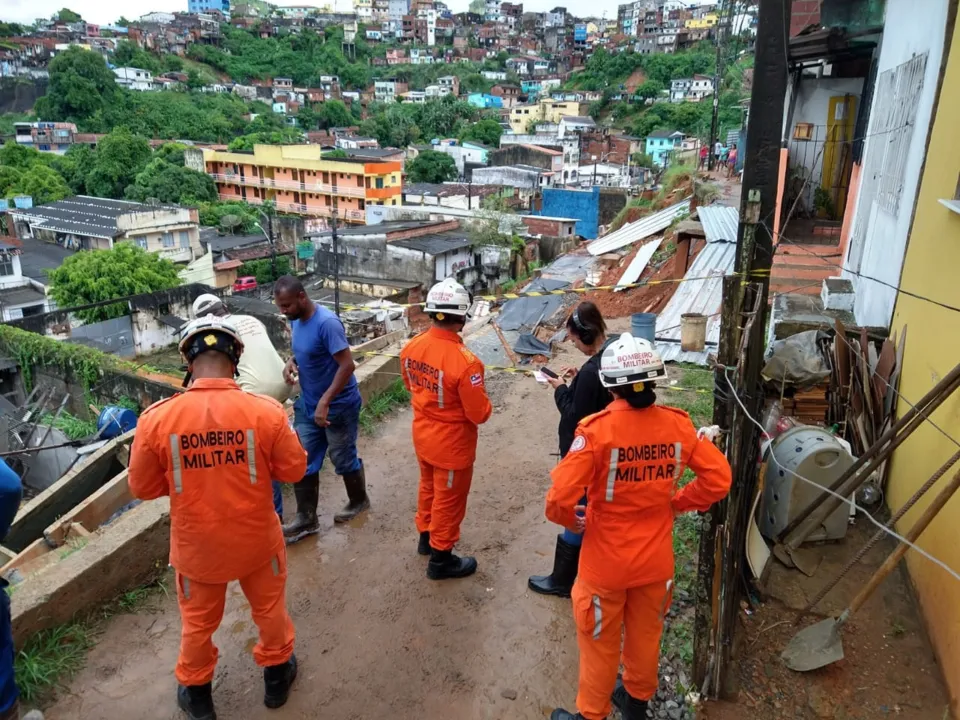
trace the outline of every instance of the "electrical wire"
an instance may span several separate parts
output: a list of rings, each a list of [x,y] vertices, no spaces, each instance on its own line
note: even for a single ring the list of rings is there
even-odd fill
[[[825,264],[850,274],[879,284],[919,300],[924,301],[954,312],[960,312],[960,307],[954,306],[902,288],[902,287],[850,269],[841,264],[835,263],[804,248],[802,244],[788,238],[781,233],[777,236],[781,242],[785,242],[792,247],[796,247],[806,254],[819,260]],[[769,232],[773,232],[766,223],[761,223]]]
[[[945,563],[877,520],[864,509],[857,505],[855,499],[847,498],[797,473],[779,462],[773,452],[769,452],[768,456],[780,470],[786,472],[817,489],[830,495],[858,511],[873,524],[881,530],[909,547],[943,569],[955,579],[960,581],[960,574]],[[745,416],[766,436],[766,431],[762,424],[751,415],[740,398],[725,369],[724,374],[733,397]]]

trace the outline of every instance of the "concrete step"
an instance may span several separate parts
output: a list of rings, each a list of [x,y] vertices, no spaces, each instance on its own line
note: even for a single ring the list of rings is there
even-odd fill
[[[783,264],[774,263],[771,273],[771,277],[788,277],[800,278],[808,280],[817,279],[825,279],[829,277],[833,277],[839,274],[839,269],[821,263],[816,265],[805,265],[789,263]]]
[[[780,277],[772,276],[770,283],[770,294],[797,294],[813,296],[819,296],[821,291],[822,280],[798,277]]]

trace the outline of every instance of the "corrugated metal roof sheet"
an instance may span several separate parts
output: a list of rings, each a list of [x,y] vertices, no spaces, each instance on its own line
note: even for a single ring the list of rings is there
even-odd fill
[[[616,231],[587,244],[587,248],[591,255],[597,256],[614,251],[625,246],[644,239],[667,228],[679,216],[689,211],[690,198],[629,224],[625,225]]]
[[[618,286],[622,286],[637,282],[650,260],[662,241],[662,237],[658,237],[640,247],[635,256],[618,281]],[[624,288],[618,287],[614,291],[620,291]]]
[[[708,354],[717,352],[720,330],[720,311],[722,299],[722,278],[733,271],[736,254],[736,241],[738,229],[738,212],[735,208],[719,205],[699,208],[698,213],[708,241],[688,269],[685,278],[708,278],[703,280],[693,280],[681,283],[665,309],[658,315],[656,337],[658,351],[665,362],[688,362],[706,366]],[[700,352],[685,352],[680,349],[681,316],[688,313],[707,314],[706,343],[705,350]]]

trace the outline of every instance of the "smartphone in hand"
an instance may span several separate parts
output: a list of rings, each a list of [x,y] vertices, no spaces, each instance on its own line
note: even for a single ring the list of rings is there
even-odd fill
[[[559,376],[552,370],[546,366],[542,366],[539,370],[542,374],[550,378],[557,379]]]

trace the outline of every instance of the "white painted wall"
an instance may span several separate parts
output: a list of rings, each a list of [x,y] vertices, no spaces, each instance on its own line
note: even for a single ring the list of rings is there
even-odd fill
[[[923,9],[923,22],[917,22],[918,7],[915,0],[888,0],[885,13],[883,37],[878,66],[878,75],[907,61],[917,54],[927,53],[925,73],[904,172],[902,196],[898,214],[894,216],[873,204],[868,215],[862,258],[858,269],[847,263],[854,253],[853,243],[848,243],[843,276],[852,280],[856,290],[855,320],[861,325],[890,327],[897,291],[862,275],[877,279],[895,287],[899,285],[908,235],[912,219],[942,61],[947,22],[948,0],[926,0]],[[871,113],[865,148],[864,168],[868,167],[865,154],[882,151],[885,136],[870,136],[877,121],[876,113]],[[857,234],[860,202],[872,201],[863,190],[871,181],[865,177],[861,179],[851,236],[852,240]],[[874,108],[878,100],[874,94]]]
[[[855,110],[859,112],[859,100],[864,82],[862,78],[805,77],[800,82],[791,126],[785,129],[785,135],[788,139],[791,168],[800,163],[810,173],[811,181],[806,186],[803,201],[808,209],[812,209],[814,189],[820,185],[824,152],[824,139],[828,120],[829,102],[832,97],[850,95],[858,98]],[[810,123],[818,127],[815,131],[815,140],[809,141],[793,140],[794,129],[798,123]],[[788,122],[789,99],[785,109],[784,123]]]
[[[467,247],[455,250],[436,256],[435,273],[435,279],[439,281],[450,277],[454,277],[458,271],[473,265],[473,252],[471,248]]]
[[[13,274],[9,275],[0,275],[0,288],[16,287],[25,284],[22,274],[20,259],[19,255],[10,255],[13,270]]]

